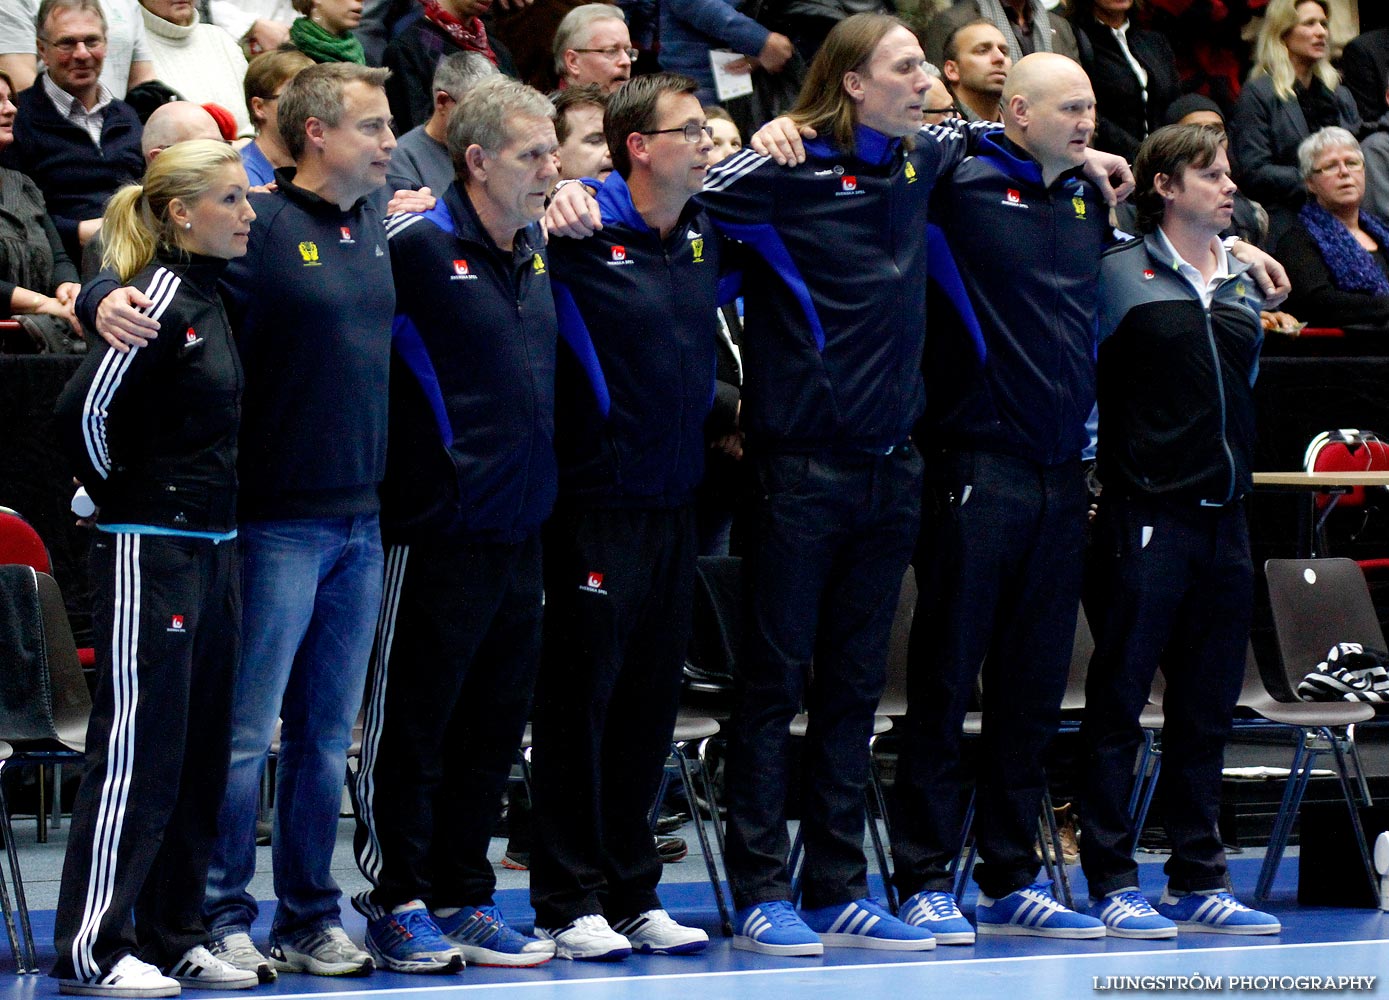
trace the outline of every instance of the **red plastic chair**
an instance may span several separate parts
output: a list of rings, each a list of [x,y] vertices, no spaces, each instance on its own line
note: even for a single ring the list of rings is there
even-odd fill
[[[1305,454],[1304,467],[1307,472],[1340,472],[1389,471],[1389,442],[1381,441],[1373,431],[1349,428],[1323,432],[1312,438]],[[1333,509],[1362,511],[1385,495],[1385,487],[1354,486],[1343,494],[1319,495],[1314,499],[1318,513],[1317,528],[1319,532]],[[1363,572],[1370,576],[1389,571],[1389,557],[1356,560]],[[1372,489],[1378,496],[1370,496]]]
[[[51,561],[44,543],[33,527],[18,512],[6,507],[0,507],[0,564],[16,564],[29,565],[39,572],[52,575]],[[94,650],[89,647],[77,649],[80,664],[86,671],[94,666]]]

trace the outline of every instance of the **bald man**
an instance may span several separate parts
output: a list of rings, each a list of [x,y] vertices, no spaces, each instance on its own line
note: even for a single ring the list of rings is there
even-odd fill
[[[1077,615],[1087,497],[1080,459],[1095,393],[1094,347],[1098,264],[1109,235],[1106,205],[1080,171],[1095,123],[1095,96],[1081,67],[1064,56],[1039,52],[1016,63],[1001,91],[1004,134],[986,142],[933,197],[926,357],[927,410],[914,435],[927,459],[927,497],[917,558],[920,597],[912,634],[907,729],[897,782],[897,813],[891,829],[903,920],[931,928],[940,944],[972,944],[975,933],[954,903],[950,865],[959,852],[967,778],[960,755],[962,726],[982,664],[984,725],[979,745],[974,830],[979,847],[977,933],[1074,938],[1104,937],[1102,921],[1064,908],[1038,874],[1034,845],[1045,780],[1042,762],[1058,722]]]
[[[166,148],[179,142],[196,139],[224,140],[219,128],[211,114],[200,105],[185,101],[175,101],[160,106],[150,116],[145,124],[141,142],[141,149],[147,166]]]

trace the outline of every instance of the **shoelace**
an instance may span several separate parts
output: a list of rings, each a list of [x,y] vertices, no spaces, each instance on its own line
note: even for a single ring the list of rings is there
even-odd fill
[[[1147,916],[1156,913],[1141,892],[1134,890],[1130,890],[1111,897],[1111,901],[1116,903],[1132,916]]]
[[[869,897],[864,899],[858,900],[854,905],[877,916],[882,917],[892,918],[893,916],[887,908],[884,901]]]
[[[1052,910],[1064,910],[1065,908],[1054,896],[1051,889],[1052,880],[1043,880],[1020,890],[1024,896],[1047,907]]]
[[[1251,908],[1242,903],[1227,891],[1222,891],[1214,894],[1214,898],[1220,905],[1236,911],[1252,912]]]
[[[950,919],[962,915],[952,895],[943,892],[928,892],[919,903],[925,907],[934,919]]]
[[[790,904],[784,901],[779,901],[772,903],[763,903],[760,908],[762,914],[773,926],[778,928],[796,925],[802,922]]]

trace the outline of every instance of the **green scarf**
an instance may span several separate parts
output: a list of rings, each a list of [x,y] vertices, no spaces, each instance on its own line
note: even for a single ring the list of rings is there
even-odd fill
[[[342,36],[334,35],[307,17],[300,17],[291,23],[290,39],[298,49],[318,63],[347,62],[365,65],[365,54],[361,42],[351,33]]]

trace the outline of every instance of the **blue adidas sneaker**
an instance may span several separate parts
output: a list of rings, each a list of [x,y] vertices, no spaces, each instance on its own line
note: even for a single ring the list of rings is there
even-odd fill
[[[912,926],[892,915],[882,903],[870,897],[846,903],[801,912],[806,926],[817,934],[824,945],[834,947],[851,947],[880,950],[903,951],[923,951],[933,949],[936,945],[933,933],[924,927]]]
[[[1281,932],[1281,922],[1271,914],[1253,909],[1241,903],[1227,891],[1222,890],[1210,893],[1190,893],[1175,897],[1168,889],[1160,899],[1157,910],[1162,915],[1171,920],[1180,928],[1213,933],[1252,935],[1276,934]]]
[[[1165,939],[1177,937],[1177,926],[1173,921],[1157,912],[1137,888],[1127,888],[1112,892],[1093,904],[1091,912],[1103,922],[1109,936],[1133,939]]]
[[[495,905],[480,907],[463,907],[446,916],[435,913],[433,918],[441,933],[455,945],[468,965],[511,967],[528,967],[544,963],[555,955],[555,942],[524,935],[509,926]]]
[[[807,926],[789,901],[775,900],[737,910],[734,922],[736,928],[732,946],[736,949],[778,956],[822,956],[824,947],[818,935]]]
[[[381,968],[404,973],[430,973],[445,974],[459,972],[464,966],[464,960],[456,945],[443,935],[422,901],[415,900],[368,920],[365,945]]]
[[[1029,936],[1072,939],[1103,938],[1106,934],[1105,924],[1097,918],[1074,912],[1058,902],[1052,892],[1050,880],[1044,880],[997,899],[980,894],[976,911],[976,923],[979,934]]]
[[[939,945],[973,945],[976,937],[974,928],[962,914],[952,893],[945,891],[935,891],[925,890],[910,896],[899,906],[898,918],[911,926],[925,928],[931,932]]]

